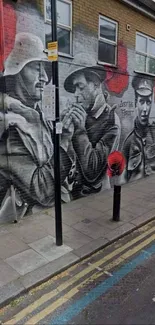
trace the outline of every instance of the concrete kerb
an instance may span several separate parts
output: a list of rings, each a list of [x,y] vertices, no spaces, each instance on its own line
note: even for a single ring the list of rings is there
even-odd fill
[[[75,265],[86,258],[89,258],[91,255],[96,253],[102,249],[112,244],[118,240],[122,238],[152,221],[155,220],[155,216],[153,216],[142,222],[138,225],[136,225],[132,224],[132,228],[126,232],[117,236],[111,240],[108,240],[106,243],[99,247],[91,250],[91,252],[84,254],[81,257],[74,255],[74,250],[71,252],[74,256],[74,260],[70,261],[67,265],[63,266],[58,270],[50,273],[50,275],[46,276],[46,275],[42,277],[42,278],[32,285],[25,287],[22,283],[25,276],[17,278],[17,279],[8,284],[1,288],[1,296],[5,297],[4,301],[0,301],[0,308],[4,308],[3,307],[8,305],[12,300],[18,299],[18,297],[27,293],[32,289],[35,288],[43,283],[44,283],[52,278],[57,275],[66,270],[72,266]],[[46,266],[42,266],[43,269]],[[36,271],[38,270],[36,270],[31,272],[31,273]],[[51,262],[52,263],[56,261]],[[11,284],[11,289],[10,287]]]

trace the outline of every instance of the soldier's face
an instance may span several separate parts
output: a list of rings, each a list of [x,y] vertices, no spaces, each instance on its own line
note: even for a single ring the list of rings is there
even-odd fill
[[[151,108],[152,100],[152,96],[140,96],[140,94],[137,98],[137,105],[136,103],[137,110],[137,114],[139,121],[141,125],[147,125],[149,121],[150,112]]]
[[[81,74],[76,74],[78,75],[74,77],[73,83],[75,87],[75,93],[76,101],[77,103],[81,103],[83,107],[86,111],[88,111],[90,106],[94,104],[95,98],[94,96],[95,92],[95,86],[93,82],[87,82],[87,81],[83,73],[79,73]]]
[[[48,77],[43,63],[39,62],[33,62],[29,63],[22,69],[21,74],[22,79],[24,84],[25,90],[34,101],[38,101],[42,98],[42,94],[45,86],[48,81]]]

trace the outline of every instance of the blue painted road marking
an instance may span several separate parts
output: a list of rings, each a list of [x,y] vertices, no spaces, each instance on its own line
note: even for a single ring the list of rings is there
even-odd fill
[[[146,260],[152,255],[155,253],[155,244],[149,248],[144,251],[141,252],[137,257],[133,259],[128,263],[127,263],[117,271],[113,273],[113,276],[107,279],[100,284],[94,288],[83,297],[70,306],[63,312],[57,317],[55,317],[52,321],[50,325],[61,325],[68,324],[71,319],[79,314],[86,307],[98,298],[105,293],[121,280],[123,278]]]

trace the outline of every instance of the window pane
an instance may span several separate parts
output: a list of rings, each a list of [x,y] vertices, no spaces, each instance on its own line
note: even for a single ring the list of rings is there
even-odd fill
[[[65,53],[66,54],[70,54],[70,31],[64,30],[66,29],[58,28],[58,48],[59,52]]]
[[[105,38],[112,41],[116,41],[116,24],[108,21],[102,18],[100,18],[100,37]]]
[[[136,70],[140,72],[146,72],[146,57],[142,55],[136,54]]]
[[[66,54],[70,54],[70,31],[64,30],[66,29],[58,28],[58,51]],[[52,39],[50,25],[46,24],[46,37],[45,35],[46,39],[46,48],[48,48],[47,43],[52,41]]]
[[[115,64],[115,49],[116,49],[114,45],[108,44],[104,42],[99,41],[98,58],[99,61],[104,62],[110,64]]]
[[[57,5],[58,19],[58,23],[61,24],[68,26],[72,25],[71,24],[70,17],[70,6],[71,8],[70,4],[60,1],[57,1]]]
[[[51,26],[50,24],[45,24],[45,38],[46,50],[48,47],[47,43],[52,41]]]
[[[155,74],[155,59],[149,58],[148,59],[148,73]]]
[[[51,0],[46,0],[46,19],[49,19],[50,21],[51,17]]]
[[[70,26],[71,24],[70,10],[71,8],[70,4],[66,3],[62,1],[57,0],[57,22],[60,24],[67,25],[65,26]],[[46,0],[46,19],[51,20],[51,0]]]
[[[153,55],[154,57],[155,55],[155,41],[151,40],[149,40],[149,54]]]
[[[142,52],[147,53],[147,38],[137,34],[136,37],[136,50]]]

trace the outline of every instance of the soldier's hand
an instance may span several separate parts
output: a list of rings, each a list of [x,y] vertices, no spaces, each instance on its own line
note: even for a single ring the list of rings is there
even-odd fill
[[[74,106],[72,112],[72,116],[74,124],[77,129],[85,129],[85,124],[87,115],[84,109],[81,104],[74,104]]]
[[[74,133],[74,126],[72,116],[71,109],[69,109],[71,110],[67,109],[63,111],[61,117],[61,121],[63,125],[63,135],[68,133],[68,136],[72,137]]]

